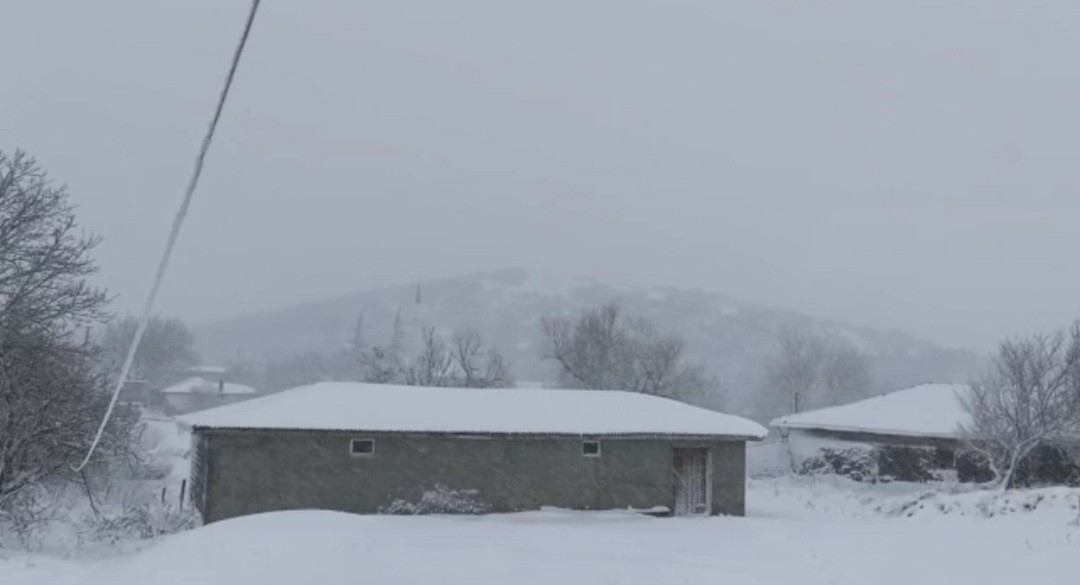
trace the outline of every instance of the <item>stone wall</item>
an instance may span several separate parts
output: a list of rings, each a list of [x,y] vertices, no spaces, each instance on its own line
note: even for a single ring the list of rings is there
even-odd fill
[[[291,431],[198,431],[205,456],[202,516],[208,522],[242,515],[277,510],[314,508],[378,514],[398,502],[419,502],[425,493],[441,488],[475,495],[475,500],[491,511],[506,512],[553,506],[585,510],[674,507],[672,451],[675,446],[707,446],[711,448],[714,514],[744,514],[745,484],[745,444],[741,442],[676,442],[660,439],[601,439],[601,457],[582,456],[582,438],[427,435]],[[350,454],[351,439],[375,439],[373,455]]]

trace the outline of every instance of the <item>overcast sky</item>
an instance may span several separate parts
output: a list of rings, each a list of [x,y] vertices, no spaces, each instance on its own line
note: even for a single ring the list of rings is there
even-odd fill
[[[651,284],[694,286],[853,322],[904,329],[948,345],[987,349],[1002,335],[1063,325],[1080,315],[1080,6],[1075,0],[831,0],[673,1],[265,0],[161,300],[162,311],[201,321],[393,283],[513,266]],[[247,9],[247,0],[10,1],[3,8],[0,149],[25,148],[71,189],[85,227],[101,236],[102,281],[116,293],[121,310],[140,306]]]

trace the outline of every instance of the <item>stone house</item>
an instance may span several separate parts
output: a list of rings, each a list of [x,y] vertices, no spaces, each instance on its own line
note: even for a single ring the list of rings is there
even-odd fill
[[[839,473],[863,481],[910,481],[955,480],[963,482],[983,482],[993,480],[993,474],[983,457],[968,446],[961,429],[971,419],[958,400],[958,393],[966,391],[967,386],[960,384],[923,384],[853,403],[780,417],[769,423],[779,436],[784,455],[797,472],[812,473],[823,471]],[[1021,483],[1072,483],[1080,473],[1080,468],[1071,460],[1070,447],[1052,445],[1039,448],[1018,470]]]
[[[257,390],[249,386],[225,381],[224,378],[211,379],[195,376],[165,387],[159,390],[162,404],[168,413],[186,413],[218,407],[254,398],[257,394]]]
[[[344,383],[323,383],[181,417],[193,434],[192,497],[206,522],[268,511],[315,508],[366,514],[389,512],[425,501],[433,494],[450,494],[470,500],[466,511],[512,512],[550,506],[580,510],[629,509],[680,515],[745,514],[745,442],[762,438],[766,430],[752,421],[652,396],[614,391],[426,388]]]

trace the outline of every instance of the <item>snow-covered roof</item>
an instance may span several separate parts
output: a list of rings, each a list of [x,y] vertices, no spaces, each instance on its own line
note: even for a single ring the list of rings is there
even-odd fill
[[[194,413],[178,418],[182,423],[198,428],[345,430],[511,434],[625,435],[667,435],[763,438],[767,430],[752,421],[658,397],[619,391],[431,388],[350,383],[319,383],[240,403]]]
[[[256,394],[257,390],[249,386],[233,383],[226,382],[222,384],[216,381],[209,381],[199,377],[192,377],[173,385],[166,387],[159,391],[164,394]]]
[[[924,437],[955,438],[960,436],[960,426],[970,420],[958,401],[957,393],[966,391],[967,385],[951,384],[924,384],[921,385],[844,405],[785,416],[771,421],[771,426],[781,428],[795,428],[874,433],[879,434]]]

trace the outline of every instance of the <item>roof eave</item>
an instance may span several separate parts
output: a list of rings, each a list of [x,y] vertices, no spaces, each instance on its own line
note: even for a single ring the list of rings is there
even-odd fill
[[[598,437],[612,439],[643,439],[656,438],[660,439],[739,442],[762,441],[766,436],[748,435],[696,433],[626,432],[589,432],[583,433],[561,432],[504,432],[457,430],[407,430],[344,428],[296,428],[274,427],[246,427],[188,424],[181,422],[182,426],[196,432],[316,432],[428,435],[453,437],[458,436],[503,438],[510,437],[535,438],[581,438]]]

